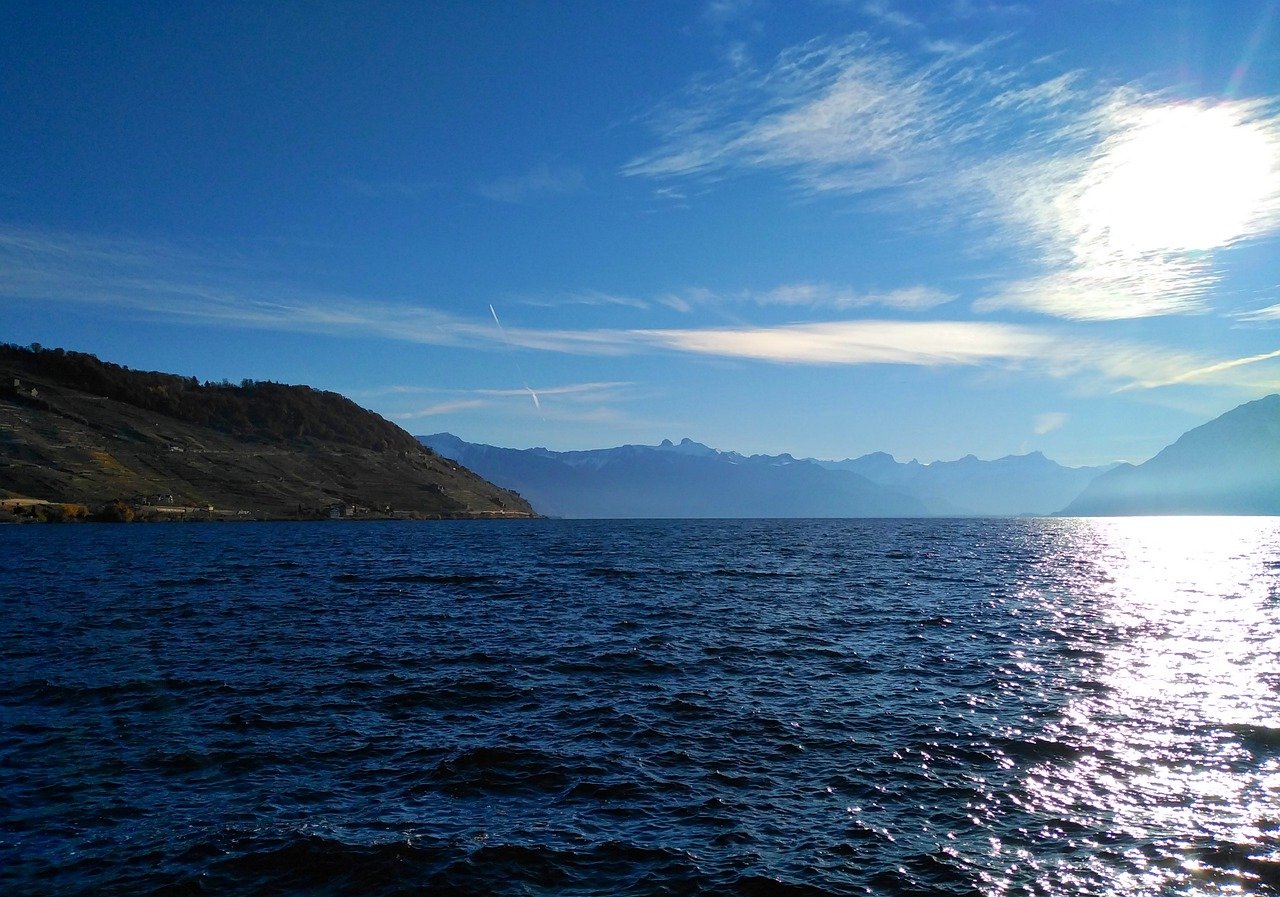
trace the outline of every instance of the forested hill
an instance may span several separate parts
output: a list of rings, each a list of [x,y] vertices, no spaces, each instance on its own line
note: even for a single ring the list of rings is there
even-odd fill
[[[272,518],[330,516],[520,517],[534,514],[526,501],[426,449],[404,430],[336,393],[269,382],[210,383],[166,373],[136,371],[84,353],[0,344],[0,500],[30,499],[95,506],[106,501],[146,510],[146,516],[220,515]]]
[[[45,378],[64,387],[116,401],[238,438],[261,442],[341,443],[377,451],[412,451],[418,444],[414,437],[388,421],[337,393],[265,381],[206,383],[168,373],[136,371],[86,353],[0,344],[0,364],[27,378]]]

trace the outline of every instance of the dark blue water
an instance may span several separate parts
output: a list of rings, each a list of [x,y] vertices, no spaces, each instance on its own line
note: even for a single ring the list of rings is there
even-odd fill
[[[1280,520],[1187,519],[1095,521],[510,522],[0,527],[0,891],[6,894],[1034,894],[1038,895],[1280,892]]]

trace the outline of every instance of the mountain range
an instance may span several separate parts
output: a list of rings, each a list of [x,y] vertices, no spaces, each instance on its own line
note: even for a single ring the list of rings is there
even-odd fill
[[[529,499],[544,514],[569,517],[819,517],[1060,515],[1089,516],[1164,514],[1280,514],[1280,396],[1274,395],[1240,406],[1189,432],[1145,463],[1072,468],[1058,464],[1038,452],[984,461],[972,456],[927,464],[898,461],[882,451],[839,461],[795,458],[789,454],[748,456],[712,448],[692,440],[569,452],[503,448],[466,442],[448,432],[418,437],[424,444]]]
[[[556,453],[543,448],[520,450],[468,443],[448,433],[419,437],[423,444],[501,484],[520,493],[541,513],[554,516],[604,518],[923,516],[929,511],[916,497],[879,485],[853,472],[827,469],[811,461],[798,461],[789,455],[748,457],[730,452],[720,452],[687,439],[677,445],[666,440],[659,446],[626,445],[608,449]]]
[[[417,437],[428,447],[527,497],[542,513],[568,517],[748,517],[1004,516],[1054,513],[1071,501],[1103,468],[1067,468],[1036,453],[983,462],[971,456],[950,462],[898,462],[883,452],[837,462],[795,458],[791,454],[746,456],[733,451],[720,451],[687,438],[676,444],[668,439],[657,445],[630,445],[586,451],[556,452],[543,448],[513,449],[466,442],[449,433]]]
[[[989,461],[980,460],[972,454],[956,460],[922,464],[917,461],[899,462],[886,453],[874,453],[850,460],[816,462],[826,467],[856,472],[879,484],[904,491],[919,498],[933,515],[960,516],[1011,516],[1051,514],[1065,507],[1096,477],[1113,466],[1072,468],[1061,465],[1038,452],[1022,455],[1012,455]]]

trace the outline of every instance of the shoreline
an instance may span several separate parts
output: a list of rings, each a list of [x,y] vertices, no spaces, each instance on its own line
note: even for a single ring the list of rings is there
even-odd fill
[[[397,520],[517,520],[540,519],[539,514],[505,510],[447,512],[431,512],[413,509],[397,510],[380,510],[352,507],[344,510],[305,508],[295,513],[269,509],[221,508],[213,506],[158,506],[113,500],[94,507],[84,502],[12,497],[0,500],[0,524],[156,523],[160,524],[191,523],[392,521]]]

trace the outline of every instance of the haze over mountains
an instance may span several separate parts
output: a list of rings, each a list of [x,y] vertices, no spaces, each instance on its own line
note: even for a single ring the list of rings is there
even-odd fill
[[[687,438],[676,444],[667,439],[657,446],[629,445],[588,451],[556,452],[541,448],[519,450],[465,442],[450,433],[418,437],[428,447],[525,496],[541,513],[569,517],[742,517],[1002,516],[1052,513],[1065,507],[1103,468],[1066,468],[1037,453],[982,462],[973,457],[924,465],[912,460],[902,464],[883,452],[837,462],[795,458],[789,454],[745,456],[731,451],[719,451]]]
[[[1120,466],[1095,479],[1064,511],[1068,515],[1097,516],[1148,514],[1215,514],[1280,515],[1280,395],[1272,395],[1240,406],[1203,425],[1189,431],[1144,464]]]
[[[731,452],[719,452],[687,439],[676,446],[667,440],[658,446],[626,445],[608,449],[557,453],[540,448],[518,450],[464,442],[450,433],[418,437],[427,447],[478,472],[493,481],[520,484],[506,487],[521,494],[542,514],[567,517],[608,518],[923,516],[929,511],[916,497],[877,484],[853,472],[829,470],[811,461],[798,461],[788,455],[747,457]]]
[[[989,461],[980,460],[971,454],[956,460],[922,464],[917,461],[899,462],[886,453],[874,453],[855,459],[837,462],[819,461],[825,467],[854,471],[882,485],[901,490],[920,498],[934,515],[991,516],[1045,515],[1061,510],[1096,477],[1111,466],[1071,468],[1058,464],[1037,451],[1023,455],[1012,455]]]
[[[942,463],[899,462],[885,452],[833,461],[719,451],[691,440],[573,452],[556,452],[541,448],[519,450],[469,443],[447,433],[418,437],[424,444],[498,484],[521,493],[544,514],[571,517],[1001,516],[1032,515],[1108,516],[1158,514],[1280,514],[1280,396],[1274,395],[1240,406],[1185,434],[1146,463],[1074,468],[1059,465],[1039,452],[984,461],[971,455]]]

